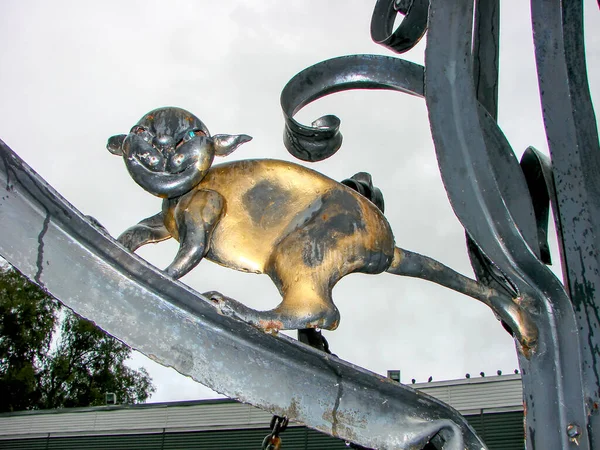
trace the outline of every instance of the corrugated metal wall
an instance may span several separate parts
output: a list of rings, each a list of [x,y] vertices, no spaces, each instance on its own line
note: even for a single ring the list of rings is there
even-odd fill
[[[469,422],[488,446],[490,450],[523,450],[525,447],[524,424],[524,414],[521,412],[512,412],[508,413],[484,414],[472,416],[466,416]]]
[[[0,450],[129,450],[141,449],[148,450],[260,450],[263,439],[269,433],[269,429],[253,429],[249,430],[230,430],[138,435],[88,436],[83,437],[43,438],[22,440],[0,441]],[[343,441],[303,427],[292,427],[282,432],[283,450],[348,450]]]
[[[270,432],[267,428],[259,429],[207,431],[134,435],[54,437],[17,440],[0,440],[0,450],[81,450],[131,450],[135,449],[152,450],[259,450],[265,436]],[[469,421],[491,450],[524,450],[523,412],[510,412],[508,413],[486,414],[467,416]],[[343,441],[304,427],[291,427],[281,434],[284,450],[348,450]]]
[[[45,436],[49,433],[56,437],[86,434],[147,434],[161,432],[165,429],[170,432],[187,431],[199,431],[219,429],[261,428],[269,425],[272,415],[249,405],[227,400],[216,402],[206,402],[183,404],[174,403],[170,405],[137,405],[130,407],[83,408],[49,411],[24,412],[0,415],[0,439],[4,438],[21,437],[25,438]]]

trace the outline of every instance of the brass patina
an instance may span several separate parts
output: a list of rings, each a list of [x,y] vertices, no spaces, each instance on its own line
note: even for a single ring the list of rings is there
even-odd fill
[[[175,279],[185,275],[205,257],[221,265],[241,271],[268,274],[279,290],[283,301],[270,311],[257,311],[216,292],[207,293],[224,314],[235,316],[266,330],[313,328],[336,329],[340,316],[332,300],[332,288],[343,276],[355,272],[374,274],[385,272],[425,278],[474,297],[493,307],[525,343],[536,341],[529,329],[522,333],[522,321],[515,303],[497,292],[461,275],[432,259],[396,247],[391,228],[379,207],[356,190],[305,167],[285,161],[265,159],[236,161],[212,166],[214,157],[227,155],[252,138],[246,135],[210,135],[207,128],[197,117],[180,108],[159,108],[144,116],[127,135],[112,136],[107,147],[113,154],[122,155],[133,179],[146,190],[164,199],[161,212],[126,230],[117,240],[132,251],[143,245],[173,237],[180,242],[179,252],[165,271]],[[356,179],[363,183],[366,174],[362,174]]]

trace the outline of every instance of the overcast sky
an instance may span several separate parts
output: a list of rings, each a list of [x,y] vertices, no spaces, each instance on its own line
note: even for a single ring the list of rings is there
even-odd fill
[[[105,147],[108,136],[127,132],[143,114],[159,106],[181,106],[202,119],[212,133],[247,133],[255,138],[226,159],[267,158],[293,160],[282,144],[283,119],[278,99],[282,88],[295,73],[323,59],[354,53],[392,54],[370,41],[369,26],[374,0],[309,0],[298,2],[267,0],[209,1],[64,1],[3,0],[0,6],[0,137],[81,212],[95,217],[115,236],[142,219],[159,212],[161,201],[141,189],[130,179],[121,159],[110,154]],[[513,341],[488,308],[474,300],[429,283],[388,274],[372,275],[353,274],[343,279],[334,290],[334,299],[341,312],[340,328],[326,334],[333,352],[343,359],[384,375],[387,369],[401,369],[403,382],[460,378],[468,372],[494,374],[498,368],[507,373],[518,367]],[[397,93],[378,91],[356,91],[332,95],[309,106],[296,116],[305,124],[324,114],[336,114],[342,119],[343,148],[330,159],[310,166],[339,181],[361,171],[369,171],[386,198],[386,213],[398,245],[433,257],[472,277],[464,242],[464,233],[450,207],[437,168],[424,100]],[[500,104],[499,123],[519,156],[529,144],[547,152],[539,102],[528,5],[523,0],[502,1]],[[279,294],[268,277],[237,272],[205,261],[182,280],[198,291],[217,290],[259,309],[269,309],[280,303]],[[136,367],[143,364],[149,370],[158,389],[151,401],[212,398],[216,393],[138,354],[131,363]],[[595,0],[585,0],[588,73],[596,106],[600,97],[600,15]],[[172,259],[178,246],[172,241],[140,249],[139,254],[163,269]],[[424,41],[402,58],[423,64]]]

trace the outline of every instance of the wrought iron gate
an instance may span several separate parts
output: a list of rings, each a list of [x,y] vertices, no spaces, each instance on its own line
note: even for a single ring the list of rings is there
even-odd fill
[[[427,32],[425,67],[396,58],[368,55],[340,57],[311,66],[292,79],[282,92],[282,105],[286,118],[286,145],[295,156],[307,160],[320,160],[336,152],[341,140],[338,118],[327,116],[306,127],[292,118],[301,107],[327,94],[353,88],[392,89],[425,98],[440,170],[452,207],[466,231],[470,256],[479,284],[514,298],[514,303],[492,306],[516,339],[524,385],[528,448],[596,448],[600,424],[598,417],[600,391],[597,287],[600,283],[600,154],[596,121],[589,93],[584,56],[582,3],[577,1],[532,0],[533,29],[540,90],[551,160],[530,147],[520,162],[496,123],[498,66],[498,0],[377,1],[371,31],[373,39],[399,53],[407,51]],[[1,179],[4,188],[0,203],[0,254],[30,278],[65,303],[129,345],[224,394],[361,445],[376,448],[421,448],[429,442],[443,449],[478,449],[486,447],[458,413],[436,400],[282,336],[274,337],[217,312],[210,300],[168,277],[119,245],[104,231],[75,209],[2,143]],[[555,211],[564,270],[565,286],[547,269],[547,216],[550,203]],[[398,12],[406,16],[394,32],[393,25]]]

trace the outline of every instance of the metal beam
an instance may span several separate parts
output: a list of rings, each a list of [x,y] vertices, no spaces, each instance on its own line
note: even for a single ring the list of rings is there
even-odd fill
[[[309,427],[370,448],[419,449],[432,439],[448,450],[479,450],[486,447],[460,414],[438,400],[305,345],[283,335],[273,336],[262,332],[242,322],[218,314],[211,302],[185,285],[170,278],[134,254],[127,251],[103,230],[69,204],[4,144],[0,141],[0,180],[2,192],[0,199],[0,254],[20,271],[76,312],[93,321],[104,330],[165,366],[169,366],[227,396],[303,423]]]

